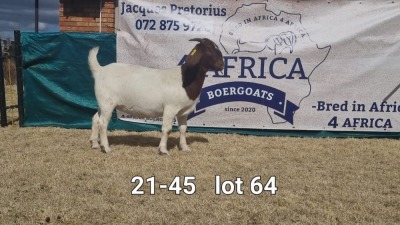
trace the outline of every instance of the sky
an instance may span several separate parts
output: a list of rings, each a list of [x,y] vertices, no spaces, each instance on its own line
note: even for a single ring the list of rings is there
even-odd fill
[[[14,30],[19,30],[22,32],[35,32],[35,0],[0,0],[0,38],[5,39],[9,38],[13,40],[14,38],[13,36]],[[39,32],[59,32],[59,0],[39,0]]]

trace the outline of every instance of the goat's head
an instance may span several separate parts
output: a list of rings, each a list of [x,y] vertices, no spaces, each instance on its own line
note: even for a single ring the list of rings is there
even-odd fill
[[[206,38],[193,38],[195,39],[190,39],[190,41],[197,41],[199,42],[187,56],[185,64],[190,67],[192,66],[199,65],[209,70],[216,70],[220,71],[223,69],[224,65],[223,57],[221,52],[216,44],[212,41]]]

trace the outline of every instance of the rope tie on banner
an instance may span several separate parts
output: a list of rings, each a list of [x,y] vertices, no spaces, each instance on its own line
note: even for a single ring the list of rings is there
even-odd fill
[[[400,84],[399,84],[383,99],[383,102],[386,102],[400,87]]]

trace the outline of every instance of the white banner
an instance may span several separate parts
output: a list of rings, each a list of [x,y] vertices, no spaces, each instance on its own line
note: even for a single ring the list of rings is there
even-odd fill
[[[187,41],[192,38],[209,38],[217,44],[224,55],[225,67],[222,72],[209,72],[195,111],[188,122],[189,126],[237,128],[302,130],[362,131],[400,132],[400,90],[395,92],[386,102],[382,101],[400,82],[400,1],[281,1],[201,1],[164,0],[156,1],[120,0],[118,12],[119,30],[117,37],[117,61],[157,68],[170,68],[182,63],[185,57],[196,43]],[[159,123],[161,119],[138,119],[133,116],[118,112],[119,118],[136,122]]]

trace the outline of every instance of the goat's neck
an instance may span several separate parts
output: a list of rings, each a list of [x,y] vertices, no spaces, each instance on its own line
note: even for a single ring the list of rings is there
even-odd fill
[[[206,73],[209,70],[199,65],[196,65],[192,67],[188,67],[185,65],[183,65],[181,70],[182,74],[182,87],[184,88],[189,99],[194,100],[199,96],[205,79]]]

